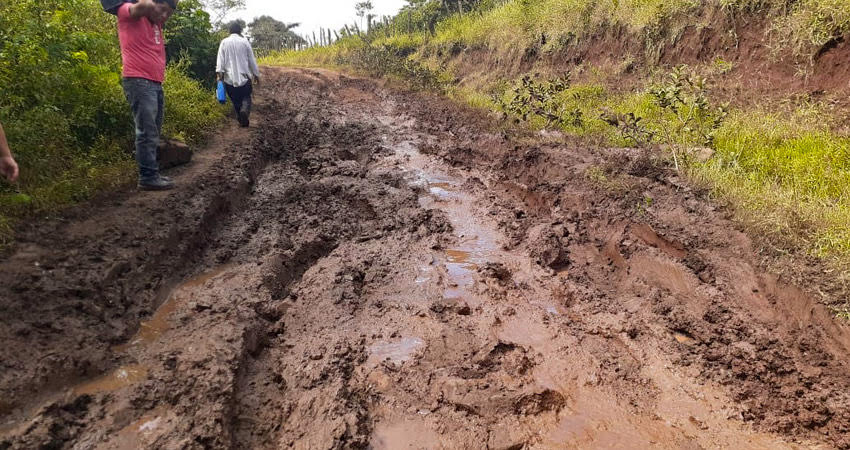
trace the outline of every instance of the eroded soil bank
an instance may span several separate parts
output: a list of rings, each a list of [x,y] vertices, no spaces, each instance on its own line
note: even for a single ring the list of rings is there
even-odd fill
[[[259,91],[257,124],[249,131],[232,129],[181,175],[182,188],[170,194],[119,193],[22,231],[18,247],[0,266],[0,449],[88,448],[378,448],[771,448],[850,447],[850,380],[846,377],[850,334],[802,290],[761,271],[749,239],[673,174],[641,154],[623,150],[588,150],[565,144],[559,136],[525,136],[497,131],[490,119],[431,96],[400,92],[370,81],[322,71],[266,69],[268,82]]]

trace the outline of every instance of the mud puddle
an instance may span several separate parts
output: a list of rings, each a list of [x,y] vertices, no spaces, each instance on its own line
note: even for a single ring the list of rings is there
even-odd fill
[[[469,182],[470,172],[455,171],[418,152],[415,140],[389,146],[395,150],[394,166],[407,173],[410,185],[421,188],[419,202],[423,208],[440,210],[452,225],[455,243],[433,253],[434,264],[421,267],[416,280],[417,285],[432,283],[435,271],[441,273],[442,297],[466,308],[455,309],[462,315],[489,314],[498,303],[481,285],[481,269],[491,264],[506,267],[512,277],[507,288],[531,309],[509,308],[511,317],[498,319],[491,332],[502,343],[542,356],[545,360],[531,370],[531,380],[523,381],[516,375],[500,374],[500,383],[517,383],[535,399],[535,415],[521,420],[523,430],[491,431],[489,444],[494,447],[559,449],[564,448],[681,448],[694,444],[693,436],[704,434],[706,430],[720,430],[716,442],[746,442],[747,447],[764,448],[788,447],[786,443],[769,436],[730,426],[717,405],[727,400],[719,393],[717,402],[701,399],[710,389],[686,383],[680,379],[670,377],[654,350],[647,349],[643,356],[632,356],[624,344],[605,343],[617,350],[604,350],[603,362],[613,357],[653,362],[655,368],[626,376],[655,380],[663,394],[664,415],[638,415],[614,398],[607,388],[601,387],[594,357],[581,350],[570,350],[579,343],[564,338],[553,323],[566,324],[573,320],[565,306],[553,300],[552,287],[571,276],[567,268],[548,271],[538,266],[526,255],[515,254],[502,248],[506,238],[481,208],[482,201],[475,192],[475,185],[486,186],[482,181]],[[387,411],[376,426],[371,441],[373,448],[450,448],[470,438],[436,432],[427,416],[416,418],[417,407],[400,417],[398,412]],[[382,344],[372,350],[370,361],[381,358],[403,363],[417,357],[419,340],[404,339],[393,344]],[[544,206],[545,199],[522,184],[499,182],[492,189],[502,190],[533,208]],[[671,276],[672,269],[656,270],[659,265],[646,263],[641,266],[647,278],[660,279],[673,290],[687,292],[689,278]],[[652,240],[652,244],[678,257],[685,256],[680,245],[659,239]],[[693,346],[698,342],[684,331],[668,335],[678,345]],[[485,415],[486,406],[463,406],[462,410]],[[489,398],[501,398],[505,393],[496,391]],[[410,135],[405,130],[396,130],[393,135]],[[487,392],[487,383],[476,387]],[[641,236],[653,236],[640,228]],[[458,381],[449,378],[446,382],[452,384]]]
[[[120,366],[101,376],[84,381],[56,392],[34,406],[10,415],[10,419],[4,424],[0,424],[0,437],[19,428],[31,420],[43,407],[64,397],[68,398],[109,393],[133,386],[147,379],[151,367],[145,360],[145,352],[172,329],[171,317],[177,309],[187,301],[203,297],[205,287],[212,281],[226,279],[235,266],[224,266],[188,280],[178,285],[167,294],[166,299],[149,319],[141,323],[139,329],[132,339],[125,344],[113,347],[113,351],[117,354],[123,353],[131,356],[138,361]]]
[[[577,159],[595,163],[595,154],[514,145],[469,121],[440,122],[452,114],[453,105],[434,115],[435,99],[396,97],[365,81],[294,69],[268,82],[263,94],[276,97],[265,124],[252,130],[254,138],[234,153],[259,151],[265,166],[245,171],[254,182],[233,214],[210,216],[222,226],[204,230],[187,250],[199,269],[239,261],[244,267],[216,269],[175,287],[156,309],[154,284],[134,309],[120,318],[124,327],[138,324],[139,312],[155,310],[127,343],[114,347],[116,332],[98,341],[107,356],[94,366],[72,356],[57,363],[113,369],[83,383],[58,386],[65,398],[37,411],[39,416],[0,440],[0,448],[27,449],[58,442],[53,448],[173,448],[202,445],[208,448],[776,448],[789,447],[784,435],[761,434],[750,424],[755,414],[781,409],[781,402],[761,407],[730,397],[730,386],[744,382],[749,393],[776,377],[769,367],[790,367],[782,335],[760,331],[748,315],[736,312],[741,302],[725,300],[719,262],[707,260],[700,242],[655,221],[643,228],[610,211],[622,207],[572,172]],[[740,287],[765,311],[783,304],[796,306],[796,293],[761,285]],[[730,377],[722,384],[697,357],[710,347]],[[788,328],[813,323],[811,308],[803,304]],[[703,312],[691,297],[710,293],[719,306]],[[142,287],[160,273],[132,272]],[[737,342],[751,332],[769,347]],[[21,341],[46,332],[39,321]],[[115,287],[108,304],[122,301],[124,291]],[[244,172],[223,172],[222,186]],[[727,359],[729,347],[745,356]],[[796,358],[793,365],[805,368],[808,360]],[[777,388],[770,400],[787,398]],[[841,405],[822,414],[842,414]],[[818,416],[798,418],[817,425]],[[72,397],[90,393],[88,403]],[[820,341],[806,341],[812,352]],[[186,195],[185,204],[204,186]],[[77,318],[97,315],[86,309]]]
[[[178,308],[182,304],[197,296],[202,295],[202,290],[207,283],[219,277],[224,278],[227,272],[233,269],[233,266],[223,266],[223,267],[210,271],[189,280],[179,285],[170,292],[166,299],[154,313],[150,319],[142,322],[136,335],[127,343],[113,347],[114,352],[125,352],[142,349],[146,346],[155,342],[172,327],[170,317]]]
[[[145,379],[149,369],[146,365],[133,364],[132,365],[122,366],[108,374],[74,387],[72,390],[74,396],[90,395],[115,391],[119,389],[133,385]]]
[[[416,353],[421,351],[424,347],[425,343],[423,339],[416,337],[407,337],[396,341],[380,342],[373,344],[369,349],[369,357],[367,364],[372,365],[376,365],[383,362],[400,363],[412,360]]]
[[[457,242],[452,246],[433,256],[438,261],[444,277],[443,295],[446,300],[466,304],[472,307],[480,305],[482,300],[475,292],[476,279],[479,268],[490,262],[495,262],[501,260],[499,240],[501,236],[491,224],[483,222],[475,211],[476,199],[463,189],[465,180],[459,177],[450,175],[437,166],[426,156],[420,154],[414,142],[404,142],[395,146],[398,165],[409,175],[411,185],[423,187],[426,193],[419,198],[419,204],[425,209],[438,209],[444,213],[452,225]],[[423,283],[430,280],[430,276],[420,275],[416,282]],[[422,267],[419,274],[428,274],[433,270],[429,267]]]

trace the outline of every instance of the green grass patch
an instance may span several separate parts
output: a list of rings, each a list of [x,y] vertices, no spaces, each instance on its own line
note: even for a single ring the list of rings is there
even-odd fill
[[[192,145],[202,144],[206,138],[222,120],[228,107],[214,101],[213,93],[207,89],[197,80],[188,76],[189,62],[184,60],[167,67],[166,80],[163,86],[166,104],[166,112],[163,127],[163,135],[170,137],[177,137]]]
[[[805,250],[817,257],[846,262],[850,261],[850,149],[850,137],[833,134],[829,126],[830,118],[817,107],[807,107],[792,112],[742,111],[735,112],[719,131],[716,138],[717,154],[707,163],[694,165],[690,170],[695,179],[710,184],[720,196],[731,201],[735,205],[742,219],[778,240]]]
[[[785,248],[797,249],[844,267],[850,267],[850,139],[832,131],[835,124],[828,110],[820,105],[796,107],[785,106],[784,110],[744,109],[733,111],[713,133],[714,156],[704,164],[685,157],[684,169],[696,182],[712,189],[716,196],[734,206],[740,219]],[[556,95],[548,109],[566,112],[581,119],[573,123],[559,124],[554,127],[570,135],[608,146],[632,146],[637,144],[601,118],[603,111],[624,115],[630,113],[641,118],[641,125],[654,133],[654,144],[666,144],[661,131],[676,123],[676,116],[660,106],[648,89],[631,92],[613,92],[599,83],[574,84]],[[469,90],[456,90],[452,96],[470,105],[498,110],[511,101],[516,82],[502,84],[495,96]],[[691,133],[683,132],[673,137],[673,143],[683,149],[705,145]],[[526,122],[533,129],[544,129],[547,121],[532,114]]]
[[[429,44],[436,47],[457,44],[473,47],[484,47],[503,53],[531,48],[539,45],[543,51],[560,49],[613,25],[621,26],[644,38],[649,49],[655,40],[672,37],[685,25],[702,25],[693,21],[700,9],[717,8],[733,13],[747,13],[766,17],[770,20],[771,42],[777,51],[789,48],[797,56],[812,56],[817,49],[850,31],[850,2],[843,0],[801,0],[793,3],[782,0],[512,0],[490,9],[449,16],[437,24],[435,35]]]
[[[485,45],[493,49],[506,50],[513,48],[525,48],[536,42],[542,42],[541,36],[546,36],[546,48],[558,48],[569,44],[579,37],[608,24],[621,24],[636,32],[659,23],[666,17],[700,6],[700,0],[615,0],[604,1],[583,0],[517,0],[507,2],[483,13],[473,12],[451,16],[438,24],[433,42],[439,44],[460,43],[472,46]]]

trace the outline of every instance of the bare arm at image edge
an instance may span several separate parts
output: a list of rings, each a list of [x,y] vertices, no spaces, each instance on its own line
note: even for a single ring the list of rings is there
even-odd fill
[[[0,123],[0,174],[8,180],[8,181],[13,182],[17,180],[19,173],[19,168],[11,153],[2,125]]]

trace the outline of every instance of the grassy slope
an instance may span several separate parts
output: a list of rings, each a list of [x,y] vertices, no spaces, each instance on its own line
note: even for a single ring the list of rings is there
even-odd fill
[[[804,76],[811,67],[812,56],[836,37],[850,32],[850,3],[845,0],[803,0],[791,6],[780,0],[616,0],[599,2],[588,0],[513,0],[487,11],[456,15],[439,23],[434,34],[423,33],[377,36],[368,44],[391,55],[406,55],[410,61],[458,80],[445,86],[448,94],[473,106],[499,110],[504,106],[493,98],[509,98],[517,79],[527,72],[555,74],[565,66],[551,64],[592,45],[591,40],[617,37],[634,42],[618,60],[586,61],[568,67],[576,80],[568,90],[557,95],[557,103],[567,111],[580,111],[581,121],[558,126],[565,132],[604,146],[631,144],[599,117],[602,109],[639,115],[649,129],[663,129],[670,120],[649,95],[650,87],[661,82],[667,70],[659,58],[665,46],[676,46],[688,26],[697,30],[715,25],[719,16],[728,24],[744,16],[747,27],[760,26],[759,44],[770,50],[771,64],[796,65]],[[703,163],[692,161],[685,169],[693,181],[708,186],[718,198],[734,205],[739,219],[780,249],[806,252],[836,267],[841,278],[850,278],[850,140],[839,118],[846,111],[832,106],[841,92],[828,92],[817,101],[779,92],[771,98],[733,98],[735,106],[713,137],[714,157]],[[358,54],[367,44],[354,37],[331,47],[279,54],[266,63],[358,66]],[[719,57],[702,57],[693,69],[719,86],[741,78],[734,64]],[[722,30],[738,42],[737,28]],[[542,127],[542,120],[530,120],[529,126]],[[698,145],[683,139],[680,145]],[[716,95],[729,101],[729,94]]]

